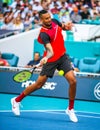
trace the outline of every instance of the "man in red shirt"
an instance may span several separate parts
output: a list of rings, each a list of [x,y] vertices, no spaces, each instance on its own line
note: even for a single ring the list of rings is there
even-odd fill
[[[12,98],[11,101],[12,106],[12,110],[15,115],[20,115],[19,103],[21,102],[23,98],[36,90],[40,89],[45,83],[47,81],[48,77],[53,77],[55,70],[63,70],[65,79],[68,81],[69,85],[69,105],[67,109],[66,110],[66,115],[67,113],[71,121],[75,122],[79,121],[78,120],[74,112],[74,103],[76,92],[76,81],[72,67],[69,59],[67,55],[66,54],[66,50],[64,46],[64,41],[62,33],[62,29],[64,30],[68,30],[72,28],[72,24],[73,23],[69,22],[66,24],[61,23],[58,21],[54,19],[51,19],[51,17],[49,13],[47,11],[43,10],[39,12],[39,16],[42,23],[42,26],[38,37],[38,41],[45,47],[45,51],[43,57],[40,62],[42,69],[40,74],[36,82],[31,85],[30,85],[17,97]]]
[[[8,60],[2,59],[2,55],[0,51],[0,66],[9,66],[9,63],[6,61]]]

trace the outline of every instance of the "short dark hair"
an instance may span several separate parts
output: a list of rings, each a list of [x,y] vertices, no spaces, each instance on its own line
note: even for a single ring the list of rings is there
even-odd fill
[[[39,12],[39,16],[41,19],[42,14],[45,14],[49,12],[46,10],[42,10]]]
[[[34,51],[34,56],[37,52],[38,53],[40,57],[40,52],[36,51],[35,53]]]

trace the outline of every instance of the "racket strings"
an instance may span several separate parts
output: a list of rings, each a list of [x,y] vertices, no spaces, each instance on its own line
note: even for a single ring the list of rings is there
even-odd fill
[[[30,79],[30,78],[32,74],[30,71],[24,71],[22,72],[21,72],[14,76],[14,81],[19,82],[23,82],[29,79]]]

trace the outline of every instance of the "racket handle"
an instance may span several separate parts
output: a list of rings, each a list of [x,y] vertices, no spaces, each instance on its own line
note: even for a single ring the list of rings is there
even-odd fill
[[[37,68],[40,66],[40,63],[39,63],[34,67]]]
[[[31,72],[31,73],[35,72],[33,71],[40,66],[40,64],[39,62],[36,66],[35,64],[35,68],[34,66]]]

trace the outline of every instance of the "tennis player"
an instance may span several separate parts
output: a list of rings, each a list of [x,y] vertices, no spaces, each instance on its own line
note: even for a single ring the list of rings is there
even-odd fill
[[[54,19],[51,19],[51,15],[45,10],[41,10],[39,13],[39,15],[42,25],[38,38],[39,44],[40,42],[43,46],[44,44],[45,50],[44,55],[40,62],[42,69],[38,78],[34,84],[28,86],[18,97],[11,98],[12,110],[15,115],[20,115],[20,103],[24,97],[25,97],[31,93],[39,89],[44,85],[48,78],[52,78],[56,69],[59,70],[63,70],[65,79],[68,81],[69,85],[69,104],[65,112],[67,113],[71,121],[76,122],[78,121],[74,111],[74,104],[76,92],[76,79],[70,62],[69,59],[66,54],[66,50],[64,46],[64,41],[62,33],[62,30],[69,30],[72,28],[72,24],[73,23],[69,22],[65,24],[58,21]]]

